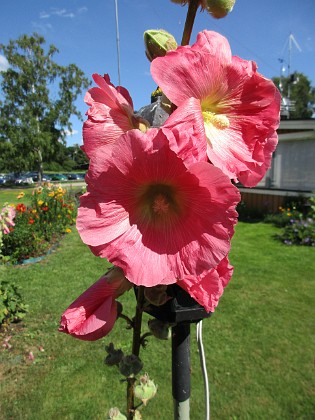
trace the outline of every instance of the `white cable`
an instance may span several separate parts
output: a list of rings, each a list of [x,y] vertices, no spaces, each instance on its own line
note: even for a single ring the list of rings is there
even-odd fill
[[[205,405],[206,411],[205,416],[205,420],[210,420],[210,394],[208,378],[206,366],[205,354],[204,349],[202,338],[202,320],[197,323],[196,327],[196,331],[197,341],[199,352],[200,362],[203,376],[204,384]]]

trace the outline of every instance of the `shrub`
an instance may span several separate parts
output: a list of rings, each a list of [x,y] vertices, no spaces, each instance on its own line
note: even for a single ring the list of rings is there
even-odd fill
[[[24,304],[21,295],[17,286],[4,281],[5,282],[0,282],[0,326],[6,323],[17,322],[21,320],[26,314],[29,306]]]
[[[289,245],[296,245],[315,246],[315,221],[311,217],[306,219],[291,219],[289,223],[285,226],[282,234],[278,235],[278,237],[284,244]]]
[[[264,219],[264,211],[260,209],[256,208],[248,208],[245,202],[243,200],[238,204],[237,209],[237,211],[239,215],[239,219],[240,221],[249,222],[255,222],[260,221]]]
[[[297,211],[296,207],[290,207],[282,208],[284,207],[279,207],[279,213],[266,215],[264,219],[264,222],[273,224],[277,227],[284,227],[290,223],[292,219],[297,219],[301,217],[301,212]]]

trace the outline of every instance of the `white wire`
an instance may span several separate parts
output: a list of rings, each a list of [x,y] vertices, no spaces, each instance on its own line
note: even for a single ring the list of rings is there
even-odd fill
[[[203,376],[204,384],[205,406],[206,411],[205,416],[205,420],[210,420],[210,394],[208,378],[206,364],[204,348],[202,338],[202,320],[197,323],[196,328],[197,343],[198,345],[200,361]]]

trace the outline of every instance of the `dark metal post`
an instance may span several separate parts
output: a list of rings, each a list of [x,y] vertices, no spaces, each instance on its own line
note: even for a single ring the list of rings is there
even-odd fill
[[[174,420],[189,420],[190,416],[189,409],[190,387],[190,323],[179,323],[172,328],[172,391],[174,402]]]

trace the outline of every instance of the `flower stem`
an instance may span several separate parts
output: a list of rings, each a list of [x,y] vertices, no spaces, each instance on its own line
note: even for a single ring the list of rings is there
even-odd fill
[[[182,46],[190,44],[189,43],[190,39],[195,19],[197,10],[199,5],[199,0],[190,0],[187,13],[185,25],[182,38],[181,44]]]
[[[143,309],[144,299],[144,288],[145,287],[141,286],[138,288],[137,299],[136,313],[133,322],[133,333],[132,354],[139,357],[141,342],[141,330]],[[131,378],[127,378],[127,419],[132,420],[134,417],[135,406],[134,403],[134,390],[133,392],[134,384],[136,379],[133,377],[129,377]]]
[[[132,320],[127,316],[122,313],[121,313],[117,316],[120,318],[124,319],[127,323],[128,324],[127,328],[129,329],[133,328],[133,324],[134,325]]]

